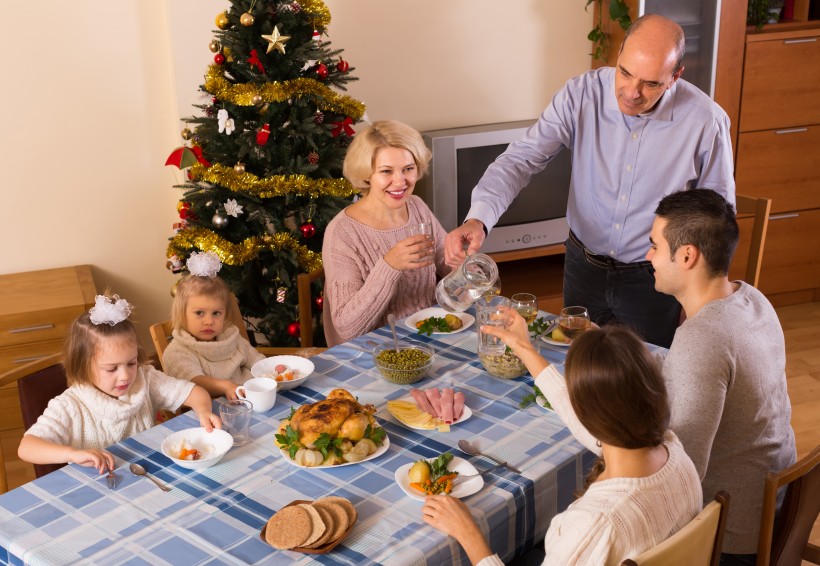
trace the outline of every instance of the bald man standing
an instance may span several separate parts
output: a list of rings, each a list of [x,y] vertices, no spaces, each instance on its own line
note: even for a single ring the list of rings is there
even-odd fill
[[[725,112],[699,89],[682,79],[685,38],[679,25],[658,15],[646,15],[636,20],[626,33],[615,68],[604,67],[573,78],[556,94],[537,122],[490,166],[473,191],[471,206],[464,223],[446,236],[445,253],[448,264],[457,265],[464,259],[463,245],[468,244],[468,254],[478,251],[488,232],[533,175],[541,171],[563,147],[572,151],[572,171],[567,214],[570,230],[564,268],[564,305],[585,305],[598,325],[619,322],[634,328],[645,340],[668,348],[679,320],[680,306],[674,298],[655,291],[651,264],[643,259],[657,201],[665,195],[681,190],[710,187],[734,204],[735,192],[729,119]]]

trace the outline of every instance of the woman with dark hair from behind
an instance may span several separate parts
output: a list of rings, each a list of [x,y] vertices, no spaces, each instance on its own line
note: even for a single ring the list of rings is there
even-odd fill
[[[498,336],[522,359],[536,379],[536,383],[576,439],[600,457],[586,479],[585,491],[567,510],[553,518],[545,537],[545,565],[619,565],[626,557],[633,557],[661,542],[683,527],[702,509],[702,491],[697,471],[675,434],[667,428],[670,416],[666,390],[657,362],[637,336],[627,328],[615,326],[589,330],[575,340],[569,350],[566,362],[566,379],[538,354],[530,342],[526,322],[515,311],[509,310],[510,327],[482,327],[482,331]],[[422,511],[425,522],[458,540],[474,565],[493,566],[504,564],[492,551],[464,503],[449,496],[428,496]]]

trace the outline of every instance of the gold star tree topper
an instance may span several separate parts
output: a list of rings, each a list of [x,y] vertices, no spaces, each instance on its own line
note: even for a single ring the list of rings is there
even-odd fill
[[[280,53],[285,54],[285,47],[284,43],[290,39],[290,36],[282,35],[280,33],[276,25],[270,35],[262,35],[262,38],[269,42],[266,53],[270,53],[273,49],[277,49]]]

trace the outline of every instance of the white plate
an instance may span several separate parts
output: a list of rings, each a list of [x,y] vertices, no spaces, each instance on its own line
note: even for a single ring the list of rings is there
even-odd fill
[[[432,317],[442,318],[449,314],[453,314],[462,320],[462,327],[456,330],[449,332],[443,332],[435,331],[431,334],[453,334],[461,332],[465,330],[471,326],[475,320],[473,316],[467,313],[452,313],[442,308],[435,307],[431,307],[417,312],[409,316],[405,321],[405,325],[412,330],[417,332],[416,323],[421,320]]]
[[[535,400],[536,404],[548,411],[554,412],[554,410],[551,406],[547,407],[546,405],[547,401],[545,397],[541,396],[537,396]]]
[[[460,418],[449,425],[452,426],[464,422],[472,416],[472,410],[465,404]],[[387,411],[398,421],[404,426],[417,430],[438,430],[435,428],[431,429],[415,426],[402,420],[391,412],[388,407]],[[400,400],[415,403],[415,401],[412,396],[404,398]]]
[[[273,379],[274,369],[276,365],[284,365],[291,369],[296,369],[302,374],[301,378],[288,381],[278,381],[277,391],[284,391],[289,390],[304,384],[310,374],[314,371],[315,367],[313,363],[309,359],[298,356],[288,355],[280,355],[266,358],[253,364],[251,371],[253,377],[264,377]]]
[[[333,469],[351,465],[355,465],[372,460],[379,457],[387,451],[390,445],[389,437],[385,434],[384,441],[373,454],[362,460],[357,462],[347,462],[330,466],[325,465],[321,466],[315,466],[311,467],[300,465],[290,458],[288,451],[284,449],[279,449],[285,461],[294,466],[302,468],[315,469]]]
[[[233,437],[225,431],[220,429],[214,429],[209,433],[202,427],[198,427],[174,432],[165,438],[161,445],[161,452],[177,465],[184,468],[197,470],[207,468],[219,462],[233,445],[234,441]],[[181,460],[177,457],[184,442],[187,447],[198,449],[205,457],[199,460]]]
[[[541,337],[541,340],[547,343],[555,346],[564,347],[569,347],[571,343],[567,343],[556,341],[545,335]]]
[[[396,482],[407,495],[414,499],[421,501],[425,501],[426,495],[410,488],[408,473],[414,463],[408,463],[398,468],[395,473]],[[449,495],[459,498],[465,497],[473,494],[477,492],[483,487],[484,483],[483,476],[479,476],[458,482]],[[459,457],[454,457],[448,467],[448,471],[456,471],[464,475],[477,474],[478,470],[469,462]]]

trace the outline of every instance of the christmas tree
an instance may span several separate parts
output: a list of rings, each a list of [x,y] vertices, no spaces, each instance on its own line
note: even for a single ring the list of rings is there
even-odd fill
[[[186,258],[195,251],[214,251],[224,265],[219,274],[239,299],[241,312],[258,343],[295,347],[300,343],[296,275],[321,268],[321,247],[325,227],[356,193],[341,174],[344,154],[354,132],[351,126],[361,119],[365,108],[360,102],[337,92],[353,79],[349,65],[325,38],[331,14],[320,0],[277,1],[271,0],[232,1],[230,9],[217,15],[215,35],[209,46],[215,57],[200,88],[211,101],[197,106],[204,115],[188,118],[181,135],[187,144],[173,151],[167,162],[186,170],[187,180],[178,208],[181,219],[168,247],[168,266],[173,272],[184,272]],[[320,318],[322,295],[318,284],[314,292],[314,344],[325,344]]]

